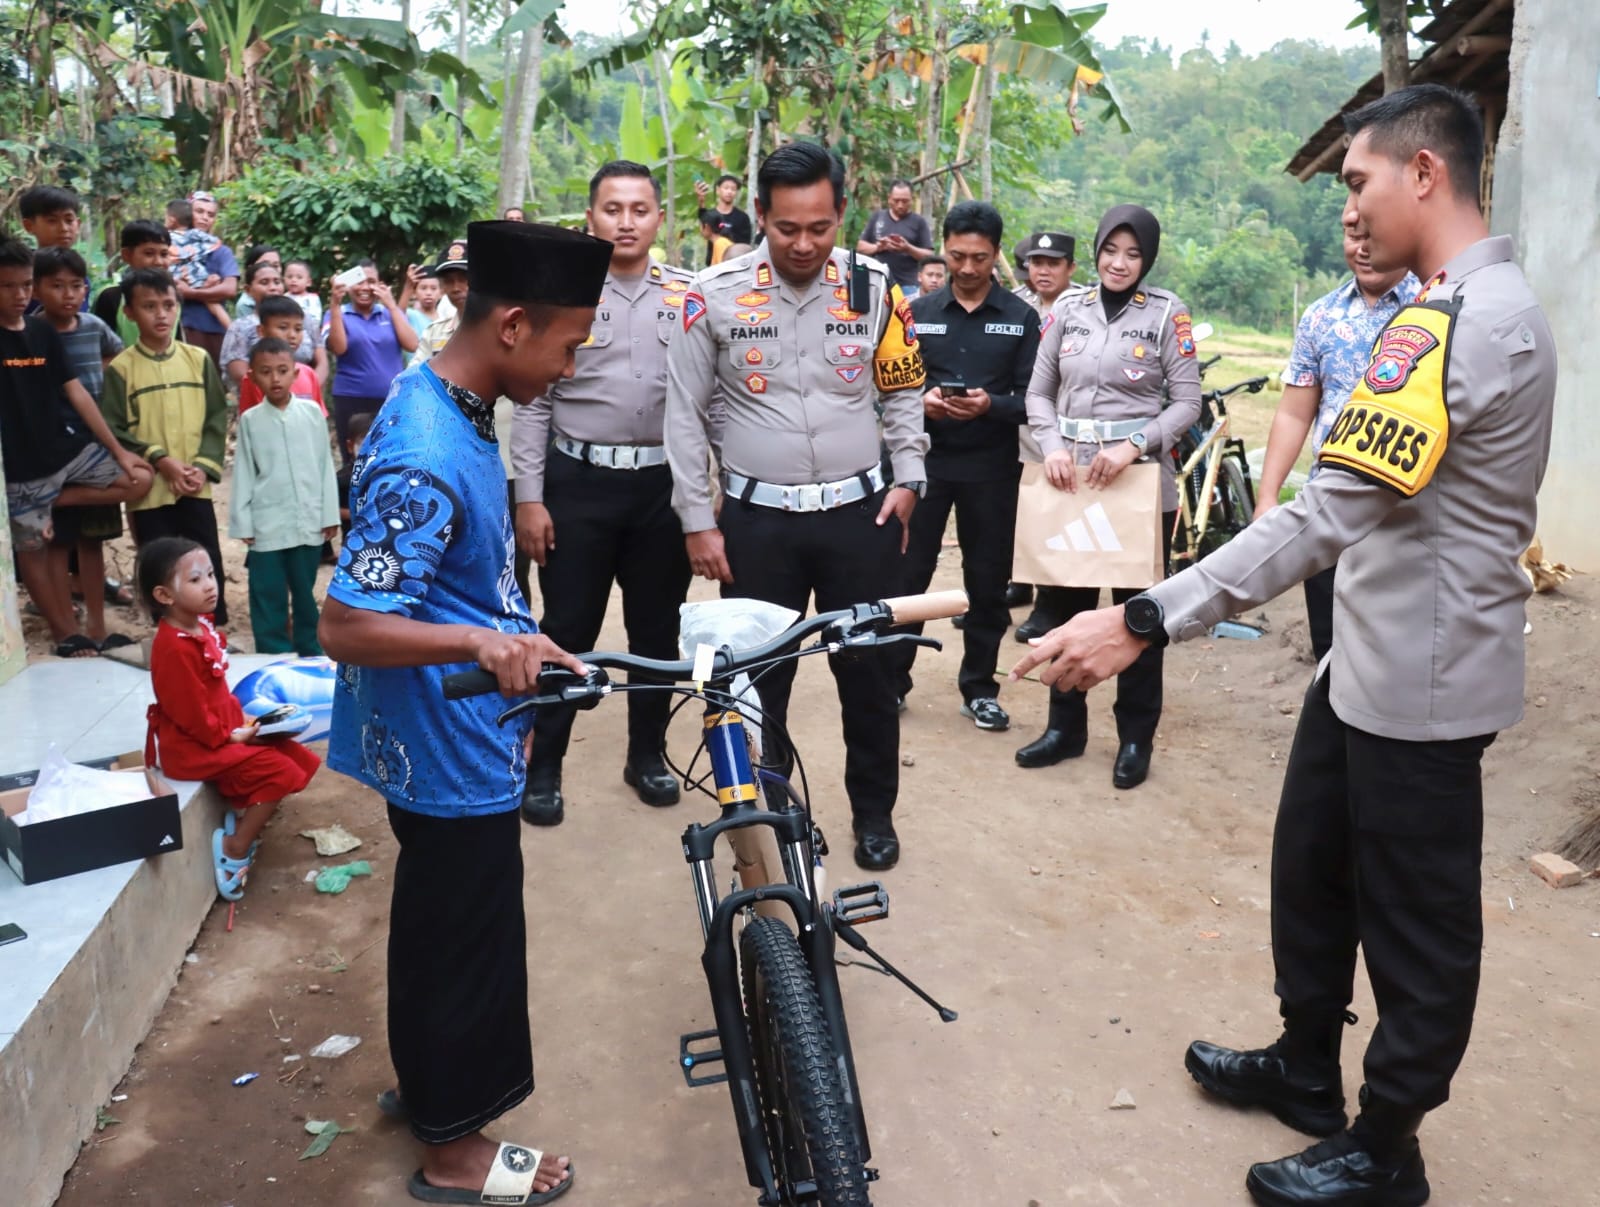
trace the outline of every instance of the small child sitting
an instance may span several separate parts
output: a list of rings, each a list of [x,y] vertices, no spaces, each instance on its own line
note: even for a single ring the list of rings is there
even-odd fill
[[[312,400],[294,395],[295,364],[291,344],[274,338],[260,340],[250,352],[250,378],[265,401],[239,417],[230,506],[229,534],[250,547],[247,556],[251,620],[257,654],[294,652],[304,657],[323,654],[317,636],[319,613],[314,589],[323,544],[339,531],[339,499],[324,415]]]
[[[304,790],[320,766],[318,756],[290,738],[259,739],[228,687],[226,639],[210,622],[219,594],[209,555],[198,543],[177,536],[152,541],[141,549],[136,570],[140,594],[158,625],[150,657],[154,703],[147,711],[146,761],[175,779],[212,782],[230,805],[224,825],[213,832],[212,847],[215,880],[221,897],[231,901],[240,899],[263,829],[283,798]]]

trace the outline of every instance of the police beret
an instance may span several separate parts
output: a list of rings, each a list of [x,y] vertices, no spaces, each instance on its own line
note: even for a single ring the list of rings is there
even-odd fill
[[[575,307],[594,307],[601,296],[613,248],[612,243],[552,225],[503,220],[471,223],[468,232],[469,262],[467,266],[470,292],[517,303]]]
[[[1036,232],[1030,236],[1031,247],[1027,256],[1047,256],[1074,260],[1075,240],[1073,236],[1060,232]]]

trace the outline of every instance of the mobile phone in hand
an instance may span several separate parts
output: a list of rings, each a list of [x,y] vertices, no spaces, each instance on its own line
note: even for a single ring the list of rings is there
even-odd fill
[[[941,394],[946,397],[967,397],[968,389],[963,381],[946,381],[938,384]]]
[[[366,271],[364,267],[355,266],[338,273],[333,279],[335,283],[346,289],[350,289],[366,280]]]

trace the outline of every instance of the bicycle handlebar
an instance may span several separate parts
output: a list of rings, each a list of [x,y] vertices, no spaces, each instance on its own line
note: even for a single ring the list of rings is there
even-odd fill
[[[696,666],[697,659],[671,660],[648,659],[625,653],[597,651],[581,655],[579,659],[599,673],[609,669],[640,673],[659,680],[695,681],[697,668],[706,679],[726,679],[744,669],[792,651],[810,635],[837,627],[837,640],[846,641],[853,637],[876,636],[894,625],[920,622],[963,614],[969,606],[965,591],[953,590],[892,598],[814,616],[801,621],[763,644],[737,652],[725,647],[715,650],[709,675]],[[535,701],[545,703],[598,703],[598,693],[610,687],[605,674],[581,676],[564,668],[548,668],[540,677],[540,694]],[[482,668],[445,675],[441,684],[445,698],[455,700],[498,692],[498,678]],[[545,695],[553,687],[555,696]]]
[[[1241,390],[1247,390],[1252,393],[1259,393],[1270,380],[1266,375],[1246,379],[1229,386],[1205,392],[1207,396],[1214,398],[1223,398],[1231,395]]]

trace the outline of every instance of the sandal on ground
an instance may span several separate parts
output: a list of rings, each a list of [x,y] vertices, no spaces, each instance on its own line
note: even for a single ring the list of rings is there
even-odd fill
[[[224,817],[223,832],[226,837],[233,837],[237,830],[237,823],[244,811],[230,808],[225,811]],[[246,862],[252,864],[255,860],[262,840],[258,837],[251,845],[246,857]]]
[[[100,646],[85,634],[79,633],[68,637],[56,646],[53,652],[56,657],[70,659],[92,657],[99,657]]]
[[[131,606],[136,602],[131,589],[116,579],[108,577],[103,582],[104,599],[106,604],[116,606]]]
[[[224,829],[220,827],[213,832],[212,847],[215,879],[219,894],[225,900],[236,901],[241,900],[250,864],[250,859],[235,860],[226,856],[223,849]]]
[[[103,653],[136,645],[137,641],[125,634],[119,633],[111,633],[99,643],[98,648]]]
[[[534,1192],[533,1187],[543,1155],[539,1150],[502,1142],[481,1191],[433,1186],[425,1180],[422,1170],[417,1170],[408,1181],[408,1191],[413,1198],[426,1202],[446,1204],[504,1204],[513,1207],[534,1207],[551,1202],[571,1189],[575,1179],[575,1169],[569,1164],[565,1179],[546,1192]]]

